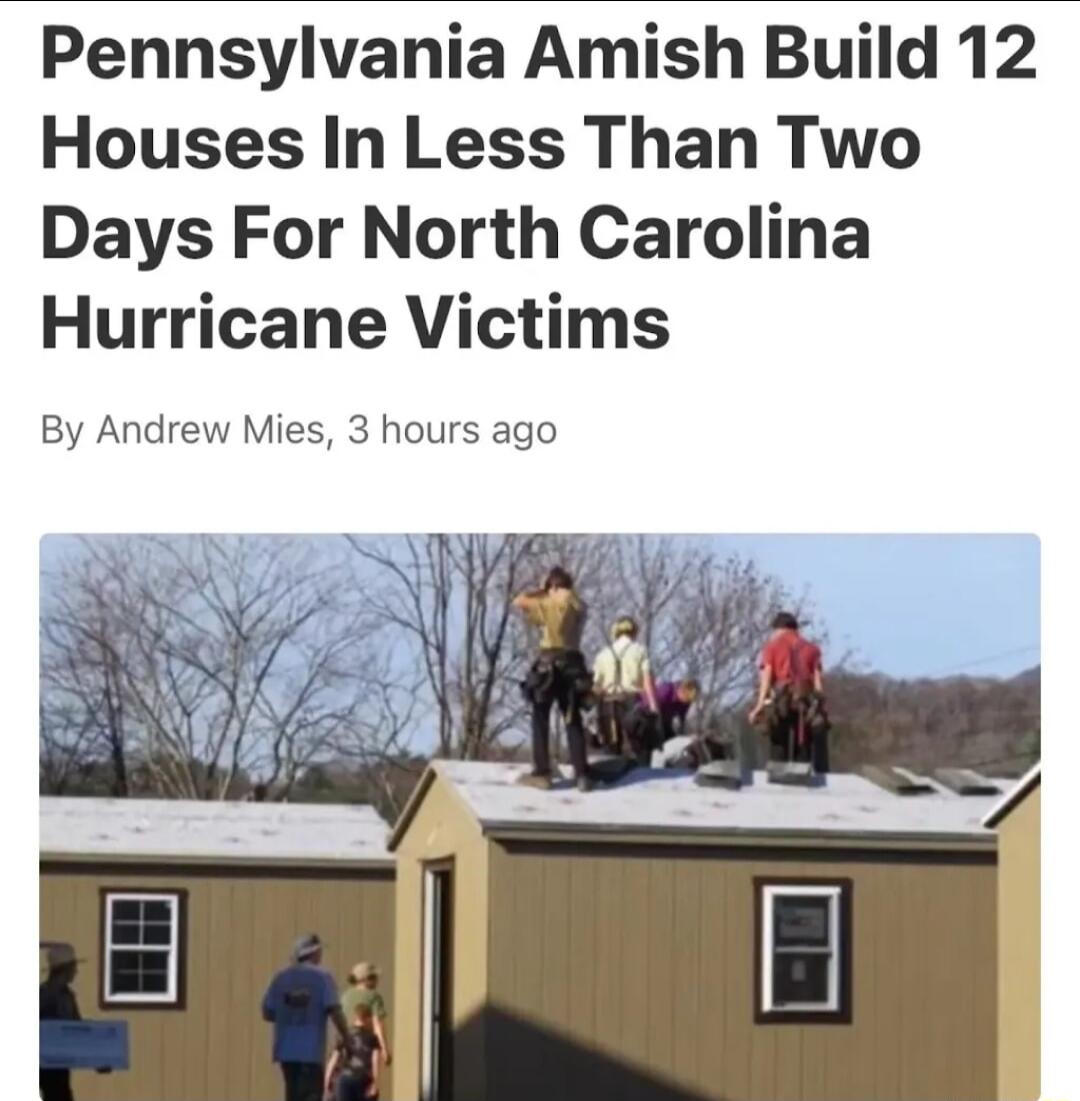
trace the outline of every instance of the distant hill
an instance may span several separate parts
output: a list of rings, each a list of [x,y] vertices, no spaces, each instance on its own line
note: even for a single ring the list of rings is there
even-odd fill
[[[1039,756],[1041,668],[1037,666],[1010,678],[956,676],[940,679],[899,680],[873,673],[835,672],[829,678],[827,686],[833,723],[832,760],[834,769],[846,771],[865,763],[894,763],[922,769],[960,764],[998,775],[1019,775]]]

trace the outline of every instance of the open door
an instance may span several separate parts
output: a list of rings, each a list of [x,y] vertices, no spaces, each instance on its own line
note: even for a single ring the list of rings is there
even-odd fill
[[[424,870],[423,895],[421,1092],[421,1101],[452,1101],[452,939],[453,875],[452,864],[427,865]]]

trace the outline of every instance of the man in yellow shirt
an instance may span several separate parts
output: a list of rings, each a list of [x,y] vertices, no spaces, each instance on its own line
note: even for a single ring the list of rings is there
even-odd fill
[[[591,692],[591,679],[580,647],[587,613],[586,606],[573,589],[573,579],[563,567],[555,567],[549,573],[542,588],[522,592],[514,599],[513,605],[524,614],[529,623],[540,629],[539,650],[522,687],[532,710],[532,735],[533,769],[521,782],[543,789],[550,789],[552,780],[550,753],[550,717],[552,706],[557,702],[565,722],[569,752],[578,789],[586,792],[591,786],[587,764],[582,712]]]

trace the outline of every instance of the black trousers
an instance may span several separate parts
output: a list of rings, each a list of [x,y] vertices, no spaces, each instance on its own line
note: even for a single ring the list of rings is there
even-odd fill
[[[532,742],[534,771],[538,774],[547,775],[551,774],[550,745],[550,714],[555,700],[550,697],[532,702]],[[587,774],[587,759],[584,728],[580,710],[577,706],[564,710],[566,734],[570,760],[576,776],[580,777]]]
[[[792,744],[793,760],[803,762],[812,762],[815,772],[822,774],[829,773],[828,728],[803,728],[803,742],[799,743],[799,718],[796,713],[775,721],[770,728],[771,756],[772,760],[786,760],[788,756],[788,745]]]
[[[45,1101],[74,1101],[70,1081],[70,1071],[66,1069],[47,1069],[39,1071],[39,1085],[40,1097]]]
[[[369,1101],[367,1091],[370,1084],[370,1078],[363,1076],[345,1073],[338,1078],[335,1089],[334,1101]],[[375,1098],[379,1097],[376,1093]]]
[[[281,1064],[285,1088],[285,1101],[323,1101],[324,1093],[323,1068],[320,1064],[286,1062]]]
[[[624,726],[628,747],[632,756],[639,765],[647,767],[651,764],[653,750],[662,745],[662,717],[648,710],[645,706],[639,703],[633,707],[625,719]]]
[[[588,670],[581,652],[569,650],[543,651],[530,670],[532,726],[532,740],[534,773],[545,775],[551,774],[550,744],[550,718],[552,706],[557,703],[564,718],[570,759],[576,776],[583,777],[588,772],[585,737],[582,715],[583,687],[589,683]]]
[[[597,733],[600,746],[616,753],[622,753],[626,745],[626,733],[627,723],[636,705],[636,697],[603,697],[597,703]]]

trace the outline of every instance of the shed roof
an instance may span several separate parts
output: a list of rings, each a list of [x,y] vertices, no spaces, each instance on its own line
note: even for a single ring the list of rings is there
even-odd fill
[[[992,807],[983,820],[983,825],[990,829],[996,827],[1026,796],[1030,792],[1041,783],[1041,762],[1037,762],[1028,772],[1015,783],[1011,790]]]
[[[368,805],[345,805],[60,797],[41,797],[39,803],[40,855],[42,859],[143,861],[147,862],[304,865],[327,864],[392,865],[393,858],[387,849],[387,823]]]
[[[894,794],[858,774],[829,774],[821,786],[809,788],[769,783],[764,772],[753,773],[752,781],[736,791],[697,785],[689,771],[639,768],[613,785],[581,793],[568,783],[543,792],[516,783],[524,771],[522,765],[480,762],[435,761],[395,827],[390,846],[395,847],[424,792],[436,776],[449,784],[486,833],[496,835],[556,834],[589,835],[610,840],[620,836],[675,835],[690,838],[848,840],[937,842],[992,845],[994,835],[981,824],[997,796],[960,795],[931,780],[932,793],[911,796]]]

